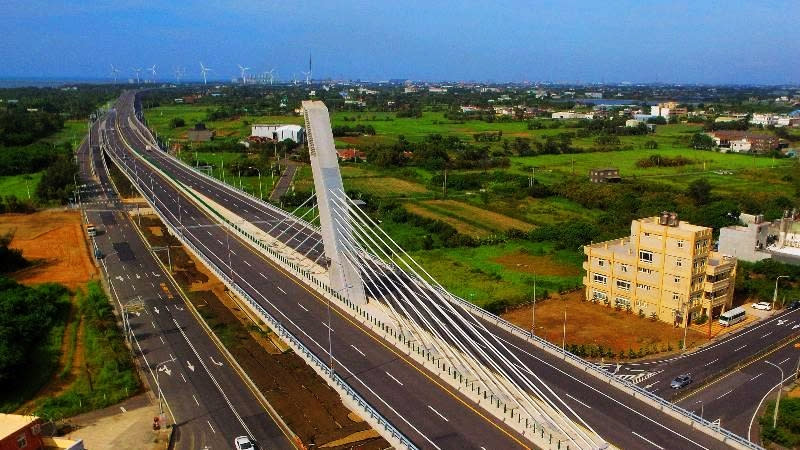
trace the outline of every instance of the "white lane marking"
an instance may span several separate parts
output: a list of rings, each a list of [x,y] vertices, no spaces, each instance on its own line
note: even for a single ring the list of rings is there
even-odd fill
[[[218,239],[216,240],[221,244],[219,245],[224,245],[222,241]]]
[[[722,398],[726,396],[732,392],[733,391],[732,389],[728,391],[721,395],[716,398],[717,400]]]
[[[221,367],[223,364],[222,362],[218,362],[214,360],[213,356],[210,356],[210,358],[213,364],[214,364]]]
[[[155,321],[151,321],[151,323],[154,329],[156,328],[156,326],[154,322]]]
[[[216,434],[216,432],[213,427],[210,423],[211,422],[207,420],[207,423],[211,429],[214,434]]]
[[[297,305],[298,303],[298,307],[299,305],[301,309],[302,308],[304,311],[308,312],[309,310],[301,304],[298,301]]]
[[[335,331],[324,322],[321,322],[323,325],[324,326],[329,329],[330,329],[331,332]]]
[[[155,288],[154,287],[154,283],[151,282],[151,287]]]
[[[259,274],[263,277],[263,278],[268,280],[269,278],[265,275],[262,273]]]
[[[201,406],[200,405],[195,395],[193,393],[192,396],[197,406]]]
[[[212,233],[209,231],[207,231],[208,235],[211,236],[212,236]]]
[[[734,352],[738,351],[746,347],[748,345],[746,344],[744,345],[743,345],[735,349]]]
[[[763,375],[763,373],[759,373],[759,374],[751,378],[749,381],[753,381],[754,380],[762,375]]]
[[[162,336],[159,336],[160,340],[161,340],[162,344],[165,344],[165,342]]]
[[[564,394],[576,402],[589,409],[592,409],[592,407],[578,399],[571,395],[567,393]]]
[[[449,422],[449,420],[443,415],[431,406],[429,405],[428,404],[428,408],[440,417],[447,422]]]
[[[787,357],[787,358],[782,361],[776,364],[781,365],[788,361],[790,358]]]
[[[252,267],[252,265],[246,260],[242,260],[244,263],[250,267]]]
[[[236,255],[235,251],[231,250],[230,249],[230,253],[233,253],[231,254]]]
[[[184,382],[188,382],[187,381],[182,373],[180,374]]]
[[[761,339],[762,339],[770,335],[771,333],[772,335],[772,331],[771,331],[767,333],[762,336],[761,335]]]
[[[395,377],[391,374],[389,372],[385,371],[386,375],[393,379],[395,382],[402,386],[403,386],[403,383],[401,382]]]
[[[284,294],[285,296],[286,292],[286,291],[283,290],[280,286],[276,286],[278,290]]]
[[[351,344],[350,346],[359,353],[363,356],[366,357],[366,355],[359,349],[355,346]]]
[[[663,450],[664,450],[664,447],[660,446],[652,441],[646,438],[640,434],[634,431],[632,431],[633,434],[652,445],[657,448]]]
[[[718,361],[719,358],[717,358],[709,362],[704,365],[706,367]]]

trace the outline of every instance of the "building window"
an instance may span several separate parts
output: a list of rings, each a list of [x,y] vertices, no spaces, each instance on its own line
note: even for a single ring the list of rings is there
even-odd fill
[[[652,269],[645,268],[641,267],[639,267],[638,270],[641,273],[648,274],[652,274]]]
[[[622,297],[615,297],[615,305],[624,308],[628,308],[630,305],[630,300],[626,298]]]
[[[648,263],[652,263],[653,261],[653,253],[649,251],[641,250],[640,249],[639,254],[640,261]]]
[[[607,294],[601,291],[595,290],[593,290],[593,297],[592,297],[594,301],[606,301],[608,298]]]
[[[620,271],[624,273],[628,273],[629,271],[629,266],[624,264],[621,264],[620,267]]]
[[[605,265],[605,260],[601,258],[598,258],[597,261],[597,265],[600,267],[604,267]]]
[[[651,290],[651,286],[644,284],[638,283],[637,286],[637,288],[644,290],[649,291]]]
[[[707,244],[707,240],[703,239],[704,240],[698,240],[696,243],[696,247],[695,245],[696,250],[700,250],[705,248]]]
[[[681,258],[677,258],[676,261],[676,266],[678,267],[682,267],[683,259]]]
[[[678,240],[677,243],[677,247],[679,248],[683,248],[684,246],[685,241],[681,240]]]
[[[17,440],[18,448],[22,449],[27,447],[27,440],[25,434],[22,434],[18,436]]]
[[[679,276],[675,276],[674,279],[674,283],[678,284],[679,282],[680,284],[681,278]]]
[[[595,273],[594,275],[593,273],[593,280],[594,282],[599,284],[606,285],[607,283],[607,277],[604,275]]]
[[[674,301],[678,301],[679,299],[679,294],[675,293],[674,292],[672,298]]]
[[[616,284],[618,289],[626,291],[630,291],[631,283],[627,281],[623,280],[617,280]]]

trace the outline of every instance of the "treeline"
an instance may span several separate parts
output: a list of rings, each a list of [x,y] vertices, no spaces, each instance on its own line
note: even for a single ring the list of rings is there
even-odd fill
[[[0,90],[0,98],[9,111],[15,109],[25,111],[29,109],[37,109],[41,112],[58,115],[63,118],[72,119],[85,119],[97,109],[98,105],[117,98],[124,87],[104,84],[101,85],[82,85],[73,87],[57,88],[42,88],[32,87],[8,88]],[[8,101],[16,99],[17,103],[12,103]]]
[[[0,382],[6,383],[19,374],[21,369],[34,360],[33,355],[44,350],[38,347],[46,347],[45,340],[50,333],[51,328],[58,323],[63,321],[69,309],[68,290],[63,286],[50,283],[29,287],[19,284],[13,280],[0,276]]]
[[[501,153],[491,152],[489,146],[476,146],[465,142],[454,136],[443,136],[439,134],[426,135],[421,142],[410,142],[401,135],[396,143],[389,145],[381,144],[370,146],[365,149],[371,163],[381,167],[400,167],[408,165],[418,166],[433,171],[447,169],[486,169],[496,167],[508,167],[510,163],[509,159]]]
[[[376,132],[374,126],[368,124],[368,125],[359,124],[354,126],[344,125],[337,125],[332,127],[332,132],[334,137],[352,136],[365,135],[375,135]]]
[[[641,168],[662,167],[679,167],[694,163],[692,160],[683,156],[679,155],[675,157],[665,157],[658,154],[653,154],[646,158],[643,158],[636,161],[636,166]]]
[[[50,144],[40,142],[22,147],[14,147],[0,148],[0,176],[14,175],[38,172],[46,168],[61,156],[67,155],[71,154],[71,147],[67,145],[56,147]]]
[[[0,236],[0,274],[13,272],[29,266],[30,262],[23,257],[22,252],[18,249],[10,248],[9,246],[13,237],[13,232],[9,232],[4,235]]]
[[[0,146],[22,146],[30,144],[41,138],[49,136],[63,128],[64,124],[64,120],[58,113],[54,113],[43,111],[31,111],[18,107],[13,107],[0,112]]]

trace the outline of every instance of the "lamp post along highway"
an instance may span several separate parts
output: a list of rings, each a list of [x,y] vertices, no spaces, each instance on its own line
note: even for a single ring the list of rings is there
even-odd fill
[[[779,280],[782,278],[789,278],[789,276],[787,275],[781,275],[777,277],[776,278],[776,279],[773,297],[772,302],[772,310],[773,308],[774,310],[776,301],[777,301],[778,287]]]
[[[780,372],[780,380],[779,380],[777,396],[774,412],[773,419],[773,428],[777,428],[777,421],[780,402],[782,387],[783,387],[784,375],[783,369],[778,365],[766,360],[764,362],[773,366],[777,368]]]
[[[161,387],[159,381],[159,377],[160,367],[163,366],[166,368],[166,363],[174,362],[174,358],[170,358],[170,359],[162,362],[156,365],[155,376],[156,383],[158,391],[159,408],[161,417],[164,413],[163,408],[163,395]]]
[[[533,294],[532,315],[532,323],[531,332],[532,336],[535,335],[535,316],[536,294],[536,275],[534,271],[533,278]]]
[[[261,174],[260,170],[256,167],[252,166],[248,166],[249,169],[252,169],[257,170],[258,174],[259,190],[259,196],[262,201],[263,201],[263,195],[261,178]]]

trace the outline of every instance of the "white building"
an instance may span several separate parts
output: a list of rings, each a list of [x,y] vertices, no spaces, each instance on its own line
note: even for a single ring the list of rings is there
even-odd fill
[[[625,126],[628,127],[638,127],[640,123],[644,123],[644,121],[642,121],[635,119],[628,119],[627,121],[626,119]]]
[[[738,140],[730,140],[730,152],[738,153],[743,152],[748,152],[751,150],[752,146],[751,142],[746,139],[742,139]]]
[[[561,112],[556,112],[551,115],[552,119],[588,119],[590,120],[594,118],[594,113],[581,113],[570,111],[563,111]]]
[[[251,128],[251,136],[261,137],[281,141],[289,139],[297,143],[303,143],[305,134],[304,128],[298,125],[290,124],[254,124]]]
[[[754,262],[770,258],[771,254],[767,250],[769,241],[771,222],[765,222],[762,215],[752,215],[743,213],[739,216],[739,220],[746,226],[732,226],[721,228],[719,238],[719,253],[728,256],[732,256],[745,261]]]

